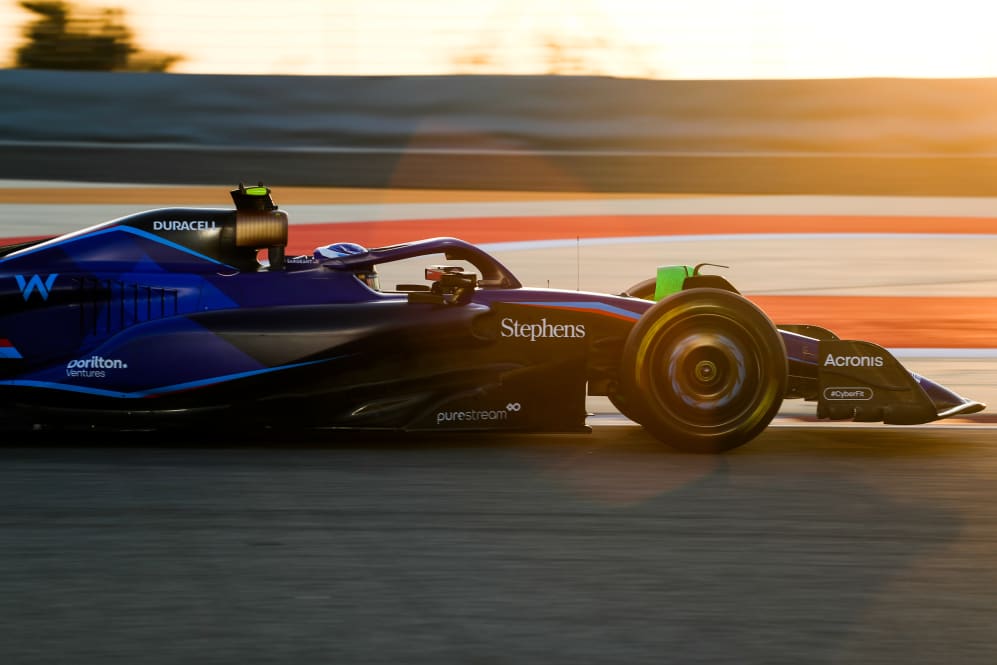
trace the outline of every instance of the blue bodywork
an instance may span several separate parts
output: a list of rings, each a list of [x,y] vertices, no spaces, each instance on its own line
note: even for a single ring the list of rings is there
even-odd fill
[[[437,238],[368,250],[353,244],[318,248],[314,255],[284,258],[288,218],[274,206],[240,206],[236,209],[172,208],[142,212],[55,239],[0,248],[0,405],[7,425],[51,423],[121,427],[198,423],[279,424],[348,428],[574,430],[585,428],[584,394],[613,394],[617,388],[621,352],[635,324],[656,302],[633,296],[526,288],[502,263],[474,245],[452,238]],[[824,417],[863,417],[862,404],[824,403],[823,359],[840,342],[825,330],[789,325],[780,331],[790,373],[786,396],[819,400]],[[438,255],[473,266],[474,274],[445,270],[427,284],[386,291],[373,282],[379,266],[403,260]],[[930,403],[930,418],[918,411],[921,421],[983,408],[920,376],[910,379]]]

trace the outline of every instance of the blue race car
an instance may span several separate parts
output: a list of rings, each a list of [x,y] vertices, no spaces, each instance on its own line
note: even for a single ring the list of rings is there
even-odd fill
[[[722,278],[687,266],[665,266],[654,277],[618,295],[526,288],[503,264],[479,248],[455,238],[437,238],[371,249],[346,242],[318,248],[311,256],[286,257],[288,221],[266,187],[240,187],[232,192],[235,209],[173,208],[141,212],[60,237],[0,247],[0,426],[132,429],[182,427],[296,427],[441,431],[474,430],[585,432],[585,395],[608,395],[621,411],[669,446],[691,452],[721,452],[748,442],[768,425],[785,397],[817,401],[817,417],[912,425],[985,408],[903,368],[886,350],[869,342],[841,340],[825,329],[805,325],[777,326]],[[386,288],[379,283],[383,269],[420,261],[420,279]]]

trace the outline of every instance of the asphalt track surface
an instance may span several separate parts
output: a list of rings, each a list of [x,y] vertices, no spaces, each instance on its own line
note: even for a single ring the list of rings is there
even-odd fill
[[[0,663],[994,663],[997,646],[997,433],[991,413],[910,428],[812,422],[812,408],[790,401],[772,427],[749,445],[721,457],[675,454],[593,399],[589,435],[416,437],[265,433],[251,438],[49,435],[6,436],[0,454]],[[977,399],[997,403],[994,366],[985,349],[963,349],[950,358],[905,358],[913,368]],[[890,261],[844,287],[846,292],[892,295],[924,286]],[[987,297],[992,261],[980,262],[972,275],[959,273],[949,289],[967,297]],[[576,266],[570,248],[546,248],[543,263],[569,280]],[[771,275],[749,267],[741,277],[760,293]],[[533,249],[520,247],[508,255],[534,271]],[[948,271],[966,263],[939,252]],[[977,238],[976,251],[986,258],[990,240]],[[728,251],[750,259],[741,243]]]
[[[216,439],[157,440],[8,440],[1,452],[0,660],[10,663],[992,663],[997,642],[997,458],[992,430],[772,428],[746,448],[722,457],[678,455],[651,441],[636,427],[607,424],[588,436],[476,437],[449,440],[330,438],[219,443]]]

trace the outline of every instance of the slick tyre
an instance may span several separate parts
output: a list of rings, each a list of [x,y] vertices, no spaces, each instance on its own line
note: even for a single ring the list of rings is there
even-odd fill
[[[739,295],[720,289],[691,289],[666,298],[649,309],[633,328],[625,344],[621,365],[620,393],[631,417],[657,438],[675,449],[696,453],[720,453],[747,443],[767,426],[781,405],[787,383],[787,359],[781,335],[762,311]]]

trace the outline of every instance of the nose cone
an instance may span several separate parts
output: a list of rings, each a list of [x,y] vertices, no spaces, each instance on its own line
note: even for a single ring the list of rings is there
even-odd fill
[[[979,412],[985,409],[986,404],[968,399],[961,396],[945,387],[926,378],[912,373],[914,378],[934,405],[938,419],[959,415],[965,415]]]

